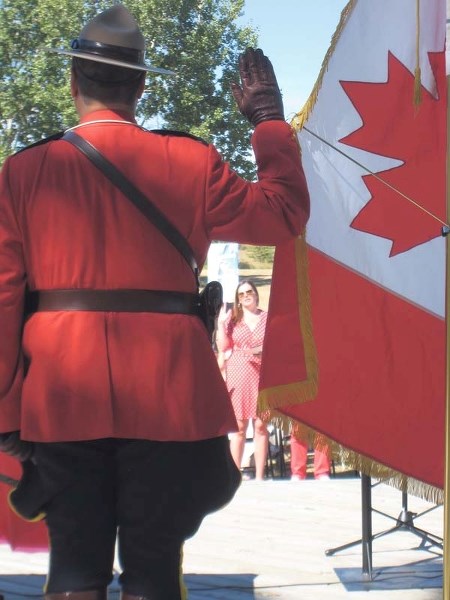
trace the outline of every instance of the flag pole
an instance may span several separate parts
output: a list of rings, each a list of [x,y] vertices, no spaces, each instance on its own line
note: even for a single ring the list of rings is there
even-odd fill
[[[447,563],[447,559],[450,555],[450,535],[449,502],[450,468],[450,369],[449,361],[450,357],[450,312],[449,308],[450,296],[450,240],[448,235],[446,238],[446,347],[446,390],[445,431],[445,462],[444,485],[444,530],[443,535],[444,539],[443,562],[443,600],[450,600],[450,590],[449,569]],[[447,74],[447,152],[446,161],[447,183],[447,221],[450,214],[450,109],[449,99],[450,97],[450,76]],[[447,15],[449,11],[450,0],[447,0]],[[447,31],[449,28],[447,21]],[[446,37],[450,40],[450,36]]]
[[[450,360],[450,312],[449,308],[450,298],[450,240],[448,235],[446,238],[446,297],[445,304],[446,308],[445,312],[446,324],[446,388],[445,431],[445,462],[444,485],[444,527],[443,536],[444,540],[443,549],[443,600],[450,600],[450,588],[449,569],[447,565],[447,559],[450,555],[450,521],[449,517],[450,469]],[[446,211],[447,223],[450,216],[450,76],[449,74],[450,70],[449,53],[446,49],[447,97],[447,128],[446,171]],[[450,41],[450,0],[446,0],[446,48]]]

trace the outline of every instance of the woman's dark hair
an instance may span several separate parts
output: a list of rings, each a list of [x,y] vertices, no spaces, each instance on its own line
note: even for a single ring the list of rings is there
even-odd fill
[[[82,95],[88,98],[102,102],[106,104],[112,100],[123,104],[132,105],[136,99],[139,87],[142,81],[145,77],[145,72],[84,59],[74,58],[72,62],[72,66],[77,78],[78,87]]]
[[[234,305],[232,311],[231,322],[235,323],[239,322],[243,317],[243,311],[239,299],[238,292],[242,285],[246,284],[250,286],[255,294],[257,305],[259,302],[259,294],[256,285],[252,280],[248,279],[243,279],[238,285],[235,292],[235,296]]]

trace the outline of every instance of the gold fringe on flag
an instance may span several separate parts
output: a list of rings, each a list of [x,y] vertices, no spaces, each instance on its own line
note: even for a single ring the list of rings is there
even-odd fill
[[[285,435],[291,434],[307,443],[312,447],[316,446],[321,447],[328,446],[330,450],[330,457],[337,464],[342,464],[349,470],[354,470],[365,474],[383,483],[437,505],[443,504],[444,500],[442,489],[436,487],[405,475],[370,458],[343,446],[321,433],[311,428],[306,425],[279,413],[273,415],[272,424],[281,429]]]
[[[295,115],[291,121],[291,125],[296,131],[300,131],[308,119],[314,107],[326,73],[328,69],[329,62],[333,54],[338,41],[347,22],[351,14],[357,3],[357,0],[350,0],[341,12],[340,20],[331,40],[330,45],[326,53],[320,69],[318,77],[308,98],[301,110]],[[414,104],[417,108],[421,103],[422,99],[421,69],[420,66],[420,0],[416,0],[416,65],[414,73]]]
[[[317,358],[312,328],[307,256],[307,246],[305,236],[301,236],[296,243],[297,287],[298,291],[300,319],[307,372],[307,377],[305,381],[277,386],[260,391],[258,398],[258,412],[262,418],[274,419],[284,423],[284,417],[274,409],[278,407],[300,403],[310,400],[317,394],[318,382],[318,371]],[[308,99],[302,110],[295,116],[291,122],[293,133],[299,143],[296,133],[306,121],[315,104],[330,59],[333,53],[338,40],[349,17],[356,4],[357,0],[350,0],[341,12],[341,17],[321,67],[318,78]]]
[[[307,380],[268,388],[260,391],[258,397],[258,415],[266,422],[273,422],[286,431],[290,430],[291,420],[275,409],[284,406],[302,403],[314,398],[317,393],[318,385],[318,363],[312,328],[312,322],[310,302],[310,290],[308,273],[307,246],[305,236],[297,238],[295,251],[296,255],[297,285],[299,304],[299,315],[301,326],[307,374]],[[291,122],[294,137],[302,150],[296,133],[307,119],[314,106],[330,59],[344,27],[353,9],[356,5],[357,0],[350,0],[341,13],[340,21],[332,38],[330,46],[325,56],[318,78],[308,99],[302,110],[297,114]]]
[[[344,28],[352,12],[356,5],[357,0],[350,0],[343,10],[342,9],[340,20],[331,40],[330,45],[326,53],[320,69],[318,77],[310,95],[300,112],[295,115],[291,122],[292,127],[297,131],[301,129],[307,120],[316,102],[323,80],[325,74],[328,69],[328,65],[337,43]]]
[[[318,388],[318,365],[316,349],[313,335],[310,299],[310,290],[308,270],[307,244],[304,236],[300,236],[295,242],[296,279],[300,328],[302,337],[306,370],[306,380],[272,387],[260,391],[258,397],[258,410],[262,415],[271,413],[272,409],[282,406],[301,403],[312,399],[316,396]]]

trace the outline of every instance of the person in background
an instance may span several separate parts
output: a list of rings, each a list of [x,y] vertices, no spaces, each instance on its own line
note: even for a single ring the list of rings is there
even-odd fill
[[[241,469],[249,421],[252,419],[255,467],[255,480],[263,481],[268,450],[268,432],[266,424],[257,416],[257,402],[262,350],[267,318],[267,312],[259,308],[259,296],[255,283],[250,280],[242,280],[236,290],[234,308],[227,313],[223,308],[219,316],[216,341],[219,352],[223,355],[231,353],[224,364],[225,379],[239,428],[238,432],[231,435],[230,446],[232,455],[236,465]]]
[[[291,434],[290,440],[291,456],[291,481],[301,481],[306,479],[307,473],[307,456],[309,447],[309,443],[298,436]],[[313,464],[314,476],[315,480],[328,480],[330,477],[331,463],[329,446],[322,441],[320,436],[316,436],[314,443],[314,460]]]
[[[114,549],[117,538],[122,600],[180,600],[185,597],[180,571],[183,543],[197,531],[205,515],[222,507],[233,498],[241,479],[230,452],[228,433],[237,429],[234,412],[199,310],[198,282],[192,265],[183,259],[178,249],[60,132],[6,159],[0,175],[0,450],[20,459],[33,458],[34,468],[28,482],[29,504],[44,514],[50,542],[50,561],[45,593],[46,600],[105,600],[113,574]],[[258,182],[245,181],[230,168],[214,146],[182,132],[146,130],[136,123],[136,106],[144,91],[146,72],[163,73],[145,61],[145,39],[135,19],[123,5],[115,4],[89,21],[69,47],[53,51],[72,57],[71,93],[80,121],[72,130],[96,148],[163,213],[189,245],[201,272],[212,239],[273,246],[296,238],[303,230],[309,216],[309,198],[297,139],[290,125],[285,122],[281,95],[271,63],[260,49],[247,49],[239,58],[240,83],[231,84],[237,107],[254,127],[252,142],[258,170]],[[35,305],[24,322],[24,307],[28,288]],[[247,307],[253,287],[241,289]],[[247,311],[255,326],[262,311]],[[259,349],[252,358],[259,361]]]

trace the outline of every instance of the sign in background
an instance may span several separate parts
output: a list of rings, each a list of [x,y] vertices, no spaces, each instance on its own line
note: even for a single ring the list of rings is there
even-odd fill
[[[239,244],[234,243],[214,242],[210,247],[208,254],[207,264],[208,268],[208,282],[213,280],[218,281],[222,284],[223,290],[223,298],[225,303],[233,303],[236,289],[239,281],[238,265],[239,259]]]

